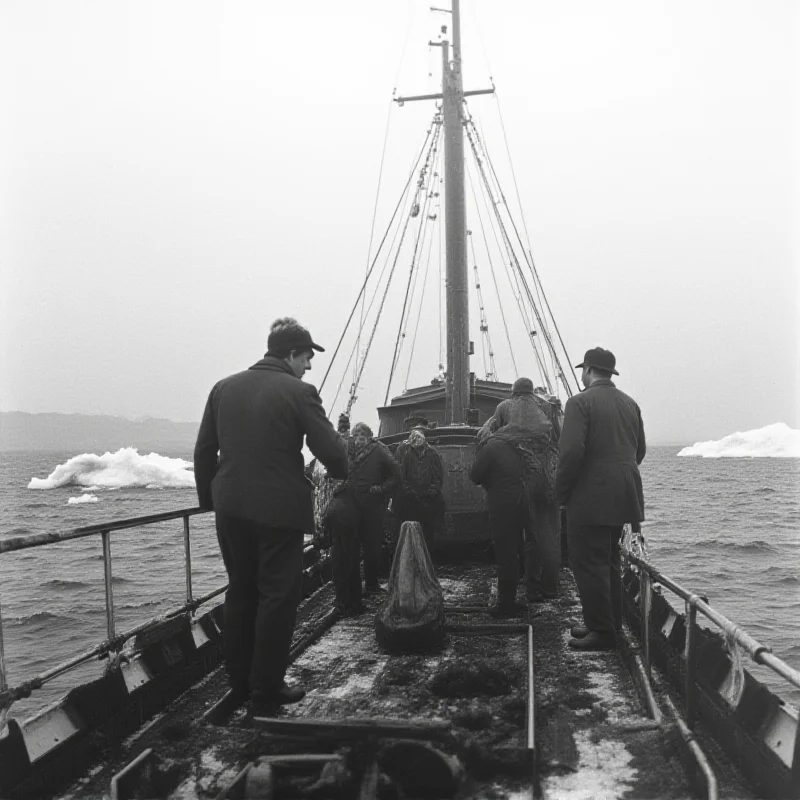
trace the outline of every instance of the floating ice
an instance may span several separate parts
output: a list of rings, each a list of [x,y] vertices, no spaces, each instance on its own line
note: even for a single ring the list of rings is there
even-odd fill
[[[144,487],[175,488],[195,488],[191,462],[178,458],[170,458],[154,453],[141,456],[135,448],[122,448],[116,452],[99,455],[86,453],[76,456],[57,466],[47,478],[32,478],[28,485],[29,489],[51,489],[68,486],[93,487],[100,489],[111,489]]]
[[[91,503],[96,503],[99,501],[97,496],[89,493],[85,493],[77,497],[70,497],[68,500],[68,505],[73,505]]]
[[[800,458],[800,430],[790,428],[787,424],[780,422],[762,428],[745,432],[737,432],[717,441],[698,442],[691,446],[683,448],[677,456],[697,456],[709,458],[730,457],[753,457]]]

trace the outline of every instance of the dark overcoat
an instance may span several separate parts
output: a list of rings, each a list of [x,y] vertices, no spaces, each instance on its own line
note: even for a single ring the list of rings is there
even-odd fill
[[[498,512],[523,502],[525,498],[523,462],[511,444],[498,436],[490,436],[477,454],[470,471],[469,478],[473,483],[483,486],[486,490],[490,512]]]
[[[200,506],[221,514],[254,521],[267,526],[312,532],[314,528],[311,482],[305,476],[302,450],[304,439],[310,450],[326,467],[331,478],[346,478],[348,470],[347,453],[344,442],[327,418],[316,388],[296,377],[288,364],[281,359],[267,356],[248,369],[220,380],[211,390],[200,427],[194,453],[195,478]]]
[[[581,393],[570,398],[566,403],[563,426],[559,442],[559,458],[556,479],[556,500],[566,505],[568,521],[576,524],[597,525],[618,525],[644,520],[644,501],[641,477],[638,466],[645,457],[646,447],[644,429],[640,409],[633,399],[615,387],[611,380],[600,380]]]

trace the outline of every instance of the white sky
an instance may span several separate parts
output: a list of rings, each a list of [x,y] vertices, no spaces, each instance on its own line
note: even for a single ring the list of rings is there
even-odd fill
[[[390,108],[391,95],[439,91],[440,51],[427,45],[450,19],[429,11],[429,0],[305,0],[301,2],[157,2],[4,0],[0,5],[0,320],[0,410],[83,412],[198,420],[211,384],[261,357],[272,319],[295,314],[327,348],[307,378],[318,385],[363,277],[387,114],[390,124],[376,235],[380,237],[434,109],[429,102]],[[672,0],[668,2],[463,0],[465,88],[484,88],[494,79],[537,266],[574,364],[595,344],[614,350],[621,375],[617,384],[640,402],[651,442],[692,442],[783,421],[797,428],[800,390],[798,255],[800,4],[786,0]],[[354,416],[372,421],[383,394],[404,286],[397,284],[366,370]],[[437,372],[436,289],[429,283],[411,385],[427,382]],[[480,96],[469,101],[495,159],[506,159],[496,99]],[[501,380],[513,380],[498,317],[487,307]],[[531,350],[520,337],[520,373],[533,373]],[[330,408],[341,368],[322,391]],[[471,368],[482,373],[479,344]],[[409,264],[400,262],[397,270],[404,285]]]

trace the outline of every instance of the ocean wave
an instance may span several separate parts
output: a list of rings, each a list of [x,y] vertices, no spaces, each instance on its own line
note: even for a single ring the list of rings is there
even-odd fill
[[[75,588],[88,587],[88,584],[81,581],[65,579],[52,579],[42,584],[43,586],[50,587],[66,587]]]
[[[56,620],[62,620],[63,618],[58,615],[48,611],[39,611],[32,614],[15,617],[11,617],[7,620],[8,624],[21,626],[33,623],[44,623]]]
[[[70,505],[86,504],[95,503],[99,502],[98,498],[95,494],[85,493],[81,495],[76,497],[70,497],[67,504]]]
[[[191,462],[178,458],[170,458],[154,453],[141,456],[136,448],[123,448],[113,453],[99,455],[86,453],[76,456],[57,466],[47,478],[32,478],[28,484],[28,489],[52,489],[70,486],[91,487],[101,489],[138,488],[166,488],[189,489],[195,486]]]
[[[136,610],[147,607],[158,606],[163,604],[163,600],[151,600],[138,603],[128,603],[117,606],[118,609],[123,610]]]
[[[761,487],[755,490],[754,490],[756,494],[777,493],[777,490],[771,487],[765,487]]]
[[[728,542],[716,540],[714,541],[705,541],[696,543],[693,547],[697,548],[714,550],[718,549],[731,550],[748,553],[763,552],[778,552],[778,548],[769,542],[762,540],[755,540],[747,542]]]
[[[30,528],[26,527],[18,527],[20,526],[12,528],[6,532],[6,535],[14,536],[31,534],[33,532]]]
[[[678,456],[695,456],[707,458],[719,458],[723,457],[736,458],[800,458],[800,430],[790,428],[787,424],[780,422],[762,428],[744,432],[737,432],[716,441],[707,441],[699,442],[678,452]]]

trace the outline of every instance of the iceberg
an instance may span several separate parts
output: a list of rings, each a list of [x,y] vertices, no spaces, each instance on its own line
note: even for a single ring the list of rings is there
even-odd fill
[[[677,455],[710,458],[800,458],[800,430],[793,429],[782,421],[762,428],[744,432],[736,432],[717,441],[698,442],[691,446],[683,448]]]
[[[192,462],[178,458],[170,458],[154,453],[141,456],[136,448],[122,448],[116,452],[99,455],[86,453],[76,456],[57,466],[47,478],[31,478],[28,489],[53,489],[68,486],[90,487],[94,489],[153,488],[193,489],[195,485]]]
[[[99,502],[98,498],[95,494],[85,493],[77,497],[70,497],[68,500],[68,505],[74,505],[91,503],[95,503]]]

